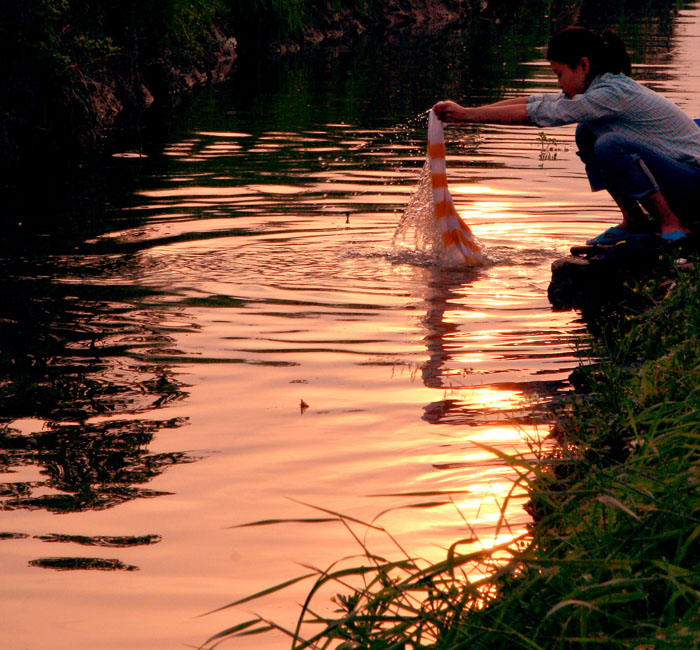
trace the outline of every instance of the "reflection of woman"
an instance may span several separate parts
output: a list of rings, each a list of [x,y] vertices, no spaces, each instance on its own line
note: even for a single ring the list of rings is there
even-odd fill
[[[621,210],[622,222],[604,232],[589,243],[614,243],[645,230],[646,220],[641,204],[655,221],[662,238],[669,241],[681,240],[687,236],[689,224],[700,215],[700,129],[680,108],[660,95],[629,78],[630,62],[624,45],[618,36],[608,30],[601,36],[581,27],[570,27],[552,37],[546,53],[563,94],[541,94],[507,100],[484,106],[468,108],[451,101],[439,102],[433,107],[439,118],[447,122],[480,122],[550,126],[578,123],[576,141],[593,191],[608,190]]]

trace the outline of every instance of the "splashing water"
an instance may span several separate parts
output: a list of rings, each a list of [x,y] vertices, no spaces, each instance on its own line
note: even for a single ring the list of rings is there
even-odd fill
[[[428,154],[417,190],[411,198],[407,212],[409,224],[414,224],[414,243],[427,249],[441,266],[450,267],[475,266],[485,266],[487,259],[481,247],[468,226],[458,214],[447,186],[447,176],[445,156],[445,140],[443,123],[431,109],[428,115]],[[428,179],[430,180],[431,192],[427,192]]]
[[[406,208],[400,220],[395,229],[392,239],[392,247],[396,250],[407,247],[418,253],[429,257],[435,262],[439,261],[441,246],[440,234],[436,224],[431,184],[430,175],[430,162],[426,159],[416,188],[410,198]]]
[[[430,161],[428,157],[421,171],[418,183],[392,236],[392,249],[404,259],[409,252],[412,261],[419,265],[447,267],[459,267],[464,266],[464,259],[453,250],[446,250],[443,244],[442,235],[437,224],[431,181],[430,166]],[[487,262],[492,262],[484,256]]]

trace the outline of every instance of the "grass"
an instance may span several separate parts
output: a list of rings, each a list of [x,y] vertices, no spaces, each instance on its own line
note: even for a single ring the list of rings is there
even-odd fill
[[[356,531],[357,525],[375,527],[325,510],[323,515],[343,521],[362,549],[361,559],[345,559],[326,570],[312,569],[303,576],[225,607],[237,605],[304,579],[315,578],[295,630],[287,630],[292,648],[399,649],[426,647],[438,650],[521,648],[542,649],[601,648],[645,650],[700,646],[700,342],[700,274],[698,261],[681,271],[668,260],[660,265],[660,272],[643,286],[630,287],[628,301],[607,318],[590,342],[591,362],[583,368],[585,391],[573,393],[558,410],[553,433],[559,443],[540,461],[497,453],[517,471],[517,484],[528,487],[534,523],[530,535],[497,548],[464,554],[458,552],[464,540],[455,541],[442,562],[430,565],[412,558],[397,545],[399,558],[393,561],[373,554]],[[256,618],[214,635],[205,645],[208,649],[235,637],[279,628],[274,622]],[[342,592],[333,598],[338,610],[334,618],[315,613],[314,602],[331,587]],[[487,577],[471,579],[475,571]]]

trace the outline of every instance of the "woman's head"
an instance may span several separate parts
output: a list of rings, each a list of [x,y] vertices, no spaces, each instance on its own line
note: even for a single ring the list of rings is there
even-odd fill
[[[606,72],[630,74],[631,68],[630,60],[623,42],[612,30],[606,30],[601,36],[583,27],[569,27],[551,37],[547,52],[547,58],[560,79],[560,73],[567,73],[566,67],[576,73],[576,81],[583,79],[583,89],[577,92],[582,92],[596,75]],[[565,93],[569,94],[561,83],[560,83]]]

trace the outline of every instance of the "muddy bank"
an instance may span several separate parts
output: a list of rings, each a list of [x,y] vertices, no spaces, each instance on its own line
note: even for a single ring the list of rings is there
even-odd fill
[[[242,9],[202,0],[191,3],[172,2],[173,16],[152,7],[129,2],[118,9],[97,1],[97,16],[76,3],[47,1],[46,5],[26,11],[14,2],[0,9],[0,53],[8,60],[20,62],[14,71],[0,72],[0,80],[7,92],[0,102],[0,165],[4,171],[2,185],[7,189],[21,172],[36,168],[38,152],[44,159],[60,158],[64,163],[79,164],[112,148],[116,140],[139,125],[140,118],[155,107],[170,107],[195,87],[227,79],[238,56],[282,55],[355,38],[370,30],[394,30],[408,28],[439,29],[450,23],[466,23],[475,9],[480,12],[488,5],[475,5],[476,0],[401,0],[353,2],[289,3],[286,18],[280,18],[281,9],[254,2]],[[512,4],[511,0],[500,0],[500,4]]]
[[[334,8],[331,2],[322,3],[313,9],[310,23],[303,28],[301,34],[295,39],[273,39],[270,43],[270,49],[277,53],[285,53],[324,43],[332,43],[360,35],[369,30],[393,30],[411,28],[427,31],[439,30],[450,24],[464,24],[487,7],[486,3],[478,3],[473,0],[466,1],[454,0],[388,0],[371,9],[368,2],[359,6]]]

